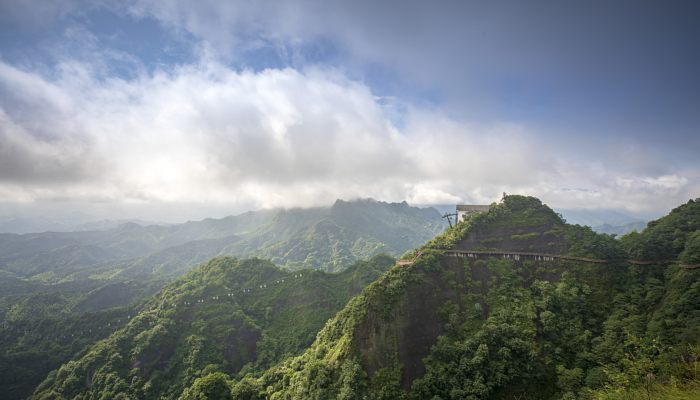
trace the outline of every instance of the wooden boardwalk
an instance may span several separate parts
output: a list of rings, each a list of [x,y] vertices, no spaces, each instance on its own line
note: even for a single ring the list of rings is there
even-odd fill
[[[473,259],[482,259],[492,257],[507,259],[511,259],[517,261],[523,260],[546,261],[564,260],[565,261],[575,261],[598,264],[605,264],[615,261],[621,261],[635,265],[649,265],[665,263],[675,263],[677,260],[634,260],[630,259],[620,260],[595,259],[591,258],[570,256],[558,254],[539,253],[531,252],[516,252],[479,250],[429,249],[441,252],[444,256]],[[422,254],[422,250],[411,259],[397,260],[396,265],[401,266],[412,265]],[[696,269],[700,268],[700,264],[679,264],[680,267],[686,269]]]
[[[518,260],[528,259],[538,261],[549,261],[560,260],[579,261],[591,263],[604,264],[609,262],[609,260],[578,257],[569,256],[557,254],[538,253],[528,252],[516,252],[494,251],[466,250],[444,250],[443,255],[464,258],[469,258],[473,259],[493,257]]]

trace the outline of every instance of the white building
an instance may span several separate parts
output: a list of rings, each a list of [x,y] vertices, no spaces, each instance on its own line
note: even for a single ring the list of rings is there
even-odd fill
[[[485,212],[489,210],[490,205],[457,205],[456,207],[457,221],[460,222],[466,219],[470,215],[477,213]]]

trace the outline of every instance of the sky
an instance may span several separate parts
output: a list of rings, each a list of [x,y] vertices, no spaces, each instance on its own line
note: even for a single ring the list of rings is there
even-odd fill
[[[239,213],[249,209],[330,205],[336,199],[371,198],[417,204],[492,203],[505,192],[534,195],[556,208],[615,209],[633,213],[662,214],[700,193],[700,3],[692,1],[494,1],[290,1],[79,0],[0,0],[0,215],[81,212],[107,218],[142,218],[174,221]]]

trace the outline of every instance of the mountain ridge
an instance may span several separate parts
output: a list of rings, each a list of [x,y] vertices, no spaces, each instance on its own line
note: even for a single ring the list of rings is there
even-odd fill
[[[313,345],[301,356],[284,362],[258,377],[247,377],[228,383],[233,398],[259,399],[330,398],[416,399],[509,398],[516,396],[538,398],[572,398],[578,393],[603,389],[604,384],[616,384],[621,377],[639,382],[649,370],[665,379],[682,369],[670,370],[654,356],[646,356],[635,335],[653,337],[666,332],[662,321],[672,315],[681,320],[674,323],[675,333],[665,333],[660,343],[680,350],[664,348],[681,369],[687,344],[695,343],[700,321],[691,316],[698,311],[698,303],[691,300],[700,293],[700,287],[693,284],[698,272],[664,265],[642,267],[613,262],[624,249],[612,237],[595,233],[589,228],[564,224],[555,213],[534,199],[511,195],[489,212],[479,215],[439,236],[411,255],[420,254],[411,264],[393,268],[347,304],[321,331]],[[556,233],[568,243],[564,253],[612,260],[606,265],[575,262],[536,262],[499,259],[469,261],[445,258],[434,248],[450,248],[464,239],[466,234],[482,231],[478,241],[491,238],[487,235],[502,220],[508,220],[513,231],[526,226],[542,226],[542,216],[561,230]],[[641,357],[653,357],[641,376],[629,367]],[[647,314],[641,310],[656,309],[661,304],[675,313]],[[634,354],[620,352],[618,339],[630,344]],[[207,390],[203,383],[186,392],[190,397]],[[685,208],[699,209],[692,201]]]

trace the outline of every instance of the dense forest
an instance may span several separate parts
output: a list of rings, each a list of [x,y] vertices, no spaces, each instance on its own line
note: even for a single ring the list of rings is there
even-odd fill
[[[214,372],[237,374],[243,369],[247,371],[261,371],[287,357],[297,355],[310,345],[325,322],[344,306],[351,297],[394,265],[394,259],[387,256],[376,256],[368,261],[356,263],[339,273],[331,274],[313,270],[294,272],[280,269],[269,262],[258,259],[241,260],[225,257],[215,258],[189,273],[185,277],[166,287],[156,296],[141,306],[140,312],[129,320],[127,325],[49,375],[48,379],[39,387],[40,397],[55,398],[59,392],[65,398],[91,398],[95,393],[100,398],[118,398],[119,394],[133,398],[176,397],[198,377]]]
[[[588,228],[566,225],[559,217],[536,199],[511,195],[486,214],[479,215],[430,242],[413,264],[393,269],[358,296],[326,326],[310,349],[300,357],[290,359],[258,376],[252,374],[240,380],[211,376],[188,389],[182,398],[195,398],[225,381],[233,398],[315,399],[352,398],[385,399],[537,399],[636,398],[641,395],[650,398],[697,398],[700,394],[698,370],[700,315],[698,270],[684,268],[676,262],[641,265],[625,263],[625,248],[640,248],[645,241],[670,230],[678,240],[674,252],[659,254],[658,259],[685,254],[685,238],[693,238],[698,228],[700,203],[692,201],[652,224],[645,233],[618,242],[611,237],[592,233]],[[550,232],[551,241],[535,241],[530,250],[545,251],[552,242],[561,252],[607,259],[605,264],[554,261],[538,262],[496,259],[460,261],[444,258],[436,248],[457,246],[480,239],[492,244],[493,232],[531,242],[534,236],[524,236],[528,230]],[[564,249],[554,238],[564,237]]]
[[[335,275],[309,271],[298,273],[281,270],[263,260],[214,259],[164,289],[122,328],[50,374],[36,390],[32,398],[98,399],[119,398],[224,399],[571,399],[700,399],[700,267],[700,201],[690,201],[648,226],[643,232],[629,234],[619,239],[568,223],[536,198],[509,195],[485,213],[476,214],[404,256],[405,262],[395,267],[388,257],[378,257]],[[545,259],[489,257],[463,258],[446,256],[447,249],[523,252],[592,259],[588,262],[553,257]],[[301,293],[297,289],[308,280]]]
[[[341,271],[359,260],[386,253],[397,256],[427,240],[442,230],[445,223],[435,209],[412,207],[404,203],[388,203],[370,200],[338,201],[332,207],[248,212],[237,216],[189,222],[183,224],[142,226],[132,223],[100,231],[50,232],[19,235],[0,233],[0,393],[7,399],[25,398],[50,372],[123,326],[164,286],[200,263],[222,255],[261,256],[289,269],[321,269],[325,271]]]

